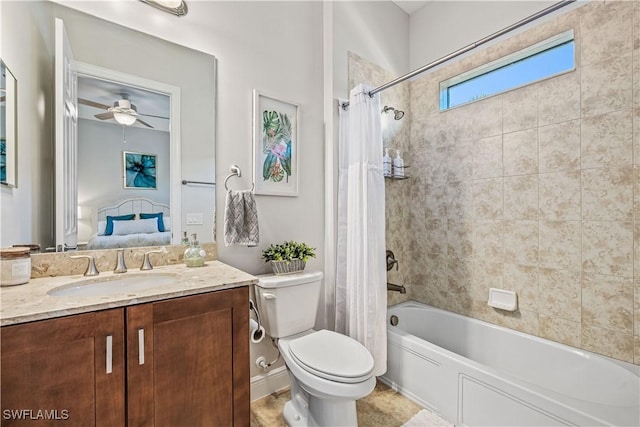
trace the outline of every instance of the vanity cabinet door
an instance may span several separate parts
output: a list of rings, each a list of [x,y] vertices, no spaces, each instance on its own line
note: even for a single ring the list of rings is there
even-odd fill
[[[127,369],[128,426],[249,426],[250,402],[249,378],[248,287],[220,291],[129,307],[126,310],[127,336]]]
[[[62,426],[123,426],[125,421],[124,374],[124,309],[109,310],[4,327],[1,330],[1,426],[23,425]]]

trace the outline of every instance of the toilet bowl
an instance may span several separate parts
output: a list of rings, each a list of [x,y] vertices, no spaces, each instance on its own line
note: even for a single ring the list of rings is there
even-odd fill
[[[283,416],[288,426],[357,426],[357,418],[355,401],[368,395],[375,388],[374,361],[370,353],[362,344],[351,338],[333,331],[312,329],[316,314],[322,273],[313,272],[282,276],[260,276],[256,289],[258,305],[267,334],[278,339],[278,348],[286,364],[291,382],[291,400],[285,404]]]

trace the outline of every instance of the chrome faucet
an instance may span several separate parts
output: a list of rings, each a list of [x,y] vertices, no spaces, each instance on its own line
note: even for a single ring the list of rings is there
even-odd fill
[[[152,264],[151,264],[149,255],[153,253],[165,253],[167,252],[166,248],[163,247],[162,249],[149,251],[144,253],[143,263],[142,264],[140,268],[140,270],[144,271],[145,270],[152,270],[153,268]]]
[[[95,276],[99,275],[99,272],[96,266],[95,261],[95,257],[88,255],[78,255],[74,256],[70,256],[69,258],[76,259],[83,259],[85,258],[89,260],[87,266],[87,267],[84,273],[84,276]]]
[[[117,252],[117,264],[114,270],[112,271],[115,273],[125,273],[127,272],[127,268],[125,262],[124,253],[124,249],[118,249]]]

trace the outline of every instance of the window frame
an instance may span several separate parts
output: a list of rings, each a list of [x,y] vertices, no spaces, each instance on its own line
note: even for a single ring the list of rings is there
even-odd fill
[[[442,112],[478,101],[516,89],[551,78],[576,70],[576,52],[574,30],[571,29],[513,53],[450,78],[441,82],[439,93],[440,101],[439,105],[441,113]],[[493,93],[489,95],[452,106],[449,106],[449,89],[459,84],[475,78],[492,72],[517,62],[537,55],[543,52],[565,44],[570,42],[574,42],[573,56],[573,66],[569,69],[562,71],[506,89]]]

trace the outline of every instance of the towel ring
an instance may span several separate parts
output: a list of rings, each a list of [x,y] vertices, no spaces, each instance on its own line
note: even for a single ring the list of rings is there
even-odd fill
[[[236,165],[231,165],[230,170],[231,173],[225,178],[224,183],[225,190],[229,191],[229,189],[227,184],[229,179],[234,176],[241,177],[242,175],[240,168]],[[252,183],[252,186],[251,191],[253,192],[255,188],[255,183]]]

